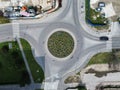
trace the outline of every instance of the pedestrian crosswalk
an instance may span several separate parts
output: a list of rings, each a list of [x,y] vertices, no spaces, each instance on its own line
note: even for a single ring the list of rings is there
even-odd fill
[[[117,49],[120,48],[120,37],[112,37],[112,48],[116,49],[115,48]]]
[[[112,50],[112,39],[110,37],[109,39],[106,43],[106,49],[108,50]]]
[[[13,36],[14,38],[19,37],[19,23],[12,23],[13,32]]]
[[[112,50],[112,41],[107,41],[106,44],[106,49],[108,50]]]

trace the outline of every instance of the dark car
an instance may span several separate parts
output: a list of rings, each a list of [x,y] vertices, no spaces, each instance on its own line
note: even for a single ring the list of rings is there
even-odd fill
[[[99,39],[103,41],[106,41],[110,39],[106,36],[101,36]]]
[[[28,13],[30,14],[30,17],[33,17],[37,14],[36,13],[34,9],[28,9]]]

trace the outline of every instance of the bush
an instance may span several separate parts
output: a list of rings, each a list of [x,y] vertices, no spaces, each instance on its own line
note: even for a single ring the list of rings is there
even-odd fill
[[[20,58],[15,59],[15,62],[18,68],[21,68],[21,65],[22,67],[24,63],[22,58],[18,57]]]
[[[9,49],[8,45],[4,45],[2,48],[2,52],[4,53],[8,53]]]
[[[0,61],[0,69],[1,69],[3,65],[2,64]]]
[[[11,54],[13,58],[18,59],[19,58],[19,54],[18,51],[14,51],[16,50],[12,51],[12,53]]]
[[[27,71],[25,69],[23,72],[22,70],[21,81],[20,79],[21,84],[19,85],[24,86],[26,85],[24,84],[30,84],[31,83],[29,75]]]

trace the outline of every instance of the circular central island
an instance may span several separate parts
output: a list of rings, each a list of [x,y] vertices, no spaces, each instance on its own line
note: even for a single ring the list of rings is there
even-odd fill
[[[53,33],[49,36],[47,44],[48,49],[51,54],[55,57],[60,58],[64,58],[68,56],[73,52],[74,48],[74,40],[71,34],[65,31],[57,31]]]

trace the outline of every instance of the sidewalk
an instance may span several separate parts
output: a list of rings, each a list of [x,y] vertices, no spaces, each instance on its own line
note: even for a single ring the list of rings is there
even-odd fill
[[[23,59],[25,63],[26,68],[29,74],[31,82],[32,85],[34,82],[31,71],[28,64],[27,60],[22,47],[21,43],[19,38],[16,38],[21,51],[23,58]]]

